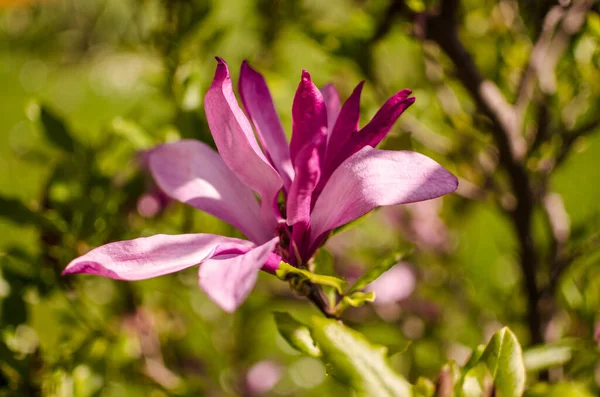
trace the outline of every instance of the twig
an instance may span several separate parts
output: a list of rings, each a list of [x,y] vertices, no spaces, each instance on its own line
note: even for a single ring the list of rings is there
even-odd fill
[[[556,275],[560,273],[566,262],[565,253],[566,244],[570,236],[570,218],[566,210],[561,196],[556,193],[546,193],[542,199],[544,214],[549,228],[551,232],[551,239],[550,243],[551,247],[550,268],[551,280]],[[554,289],[551,285],[550,290]]]
[[[536,79],[539,84],[541,91],[547,95],[555,92],[556,84],[555,69],[560,58],[568,46],[570,38],[581,29],[585,21],[585,15],[597,0],[582,0],[576,2],[566,10],[560,6],[556,6],[550,9],[546,15],[540,35],[533,48],[528,64],[523,73],[515,106],[518,128],[521,129],[525,113],[533,95]]]

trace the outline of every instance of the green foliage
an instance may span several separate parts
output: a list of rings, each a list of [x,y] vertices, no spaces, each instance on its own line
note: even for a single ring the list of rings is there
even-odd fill
[[[401,252],[395,253],[379,263],[378,265],[373,267],[366,272],[353,283],[347,290],[346,295],[350,295],[357,291],[360,291],[400,261],[410,253],[410,251],[405,251]]]
[[[304,330],[310,330],[314,345],[302,338],[302,346],[317,346],[319,352],[318,356],[325,364],[329,374],[342,383],[348,386],[359,396],[406,397],[412,396],[412,387],[407,381],[390,367],[387,358],[387,349],[381,346],[372,345],[363,335],[336,321],[317,317],[313,317],[310,326],[300,324],[286,314],[276,313],[275,320],[283,337],[299,350],[314,357],[314,351],[305,347],[299,348],[298,338],[290,337],[290,329],[296,329],[293,333],[297,334],[300,330],[304,337]]]
[[[201,1],[161,0],[17,1],[0,2],[0,395],[95,396],[345,396],[351,387],[366,395],[392,395],[410,390],[417,396],[519,395],[526,385],[525,396],[598,396],[600,277],[600,183],[598,117],[600,113],[600,19],[597,5],[582,18],[563,18],[571,8],[588,2],[516,1],[286,1],[246,0]],[[239,65],[244,58],[265,76],[288,138],[292,130],[292,103],[302,68],[310,71],[317,86],[333,82],[345,100],[360,80],[366,80],[361,102],[361,126],[365,125],[389,97],[404,87],[412,88],[417,101],[405,112],[379,147],[388,150],[415,150],[431,157],[461,178],[458,193],[427,203],[386,208],[337,229],[304,270],[282,266],[279,274],[287,282],[263,273],[247,303],[231,316],[222,312],[197,288],[197,269],[134,284],[87,276],[63,277],[60,273],[71,259],[107,242],[157,234],[210,233],[243,238],[231,225],[162,196],[145,168],[142,152],[158,144],[183,138],[198,139],[214,148],[203,110],[203,95],[211,83],[217,54],[228,61],[236,86]],[[530,203],[515,193],[515,183],[495,137],[497,126],[472,92],[500,92],[499,103],[523,105],[505,120],[517,119],[527,150],[513,161],[531,189]],[[464,84],[463,75],[471,73],[428,35],[452,18],[433,21],[427,17],[454,3],[460,4],[455,17],[457,37],[470,57],[486,85],[476,87]],[[550,343],[530,336],[530,296],[523,283],[521,211],[530,204],[532,224],[525,242],[533,248],[539,299],[540,320]],[[552,32],[549,48],[565,50],[545,55],[532,76],[532,91],[523,98],[523,76],[542,32]],[[304,297],[297,298],[309,285],[340,320],[312,319],[316,311]],[[270,389],[255,389],[255,379],[273,379]],[[410,256],[390,254],[409,244],[416,246]],[[499,325],[511,327],[495,334],[488,345],[480,345]],[[363,291],[379,278],[388,289]],[[405,272],[393,273],[399,260]],[[586,22],[574,31],[570,22]],[[524,342],[522,356],[516,337]],[[454,34],[442,36],[453,44]],[[144,211],[144,202],[156,211]]]
[[[528,349],[524,352],[523,357],[524,363],[527,371],[537,371],[567,364],[573,357],[573,354],[578,350],[575,341],[571,340],[564,340],[556,343],[539,346]]]
[[[275,312],[274,316],[277,327],[280,334],[289,344],[300,352],[308,355],[312,357],[320,357],[322,354],[319,347],[315,345],[315,343],[311,336],[309,328],[305,325],[299,322],[287,313],[279,312]]]
[[[517,397],[523,394],[525,387],[526,374],[522,351],[521,347],[516,337],[511,330],[505,327],[495,333],[482,354],[479,360],[485,364],[492,375],[498,396],[501,397]]]
[[[46,107],[42,106],[40,110],[40,120],[47,139],[59,148],[69,153],[73,153],[75,150],[75,141],[67,128],[64,121]]]

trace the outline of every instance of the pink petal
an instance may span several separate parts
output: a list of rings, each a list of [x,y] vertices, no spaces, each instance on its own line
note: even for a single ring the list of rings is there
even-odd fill
[[[230,312],[236,310],[247,297],[253,288],[257,278],[259,270],[265,263],[276,246],[279,238],[274,238],[268,242],[251,250],[244,254],[235,256],[231,255],[222,255],[205,261],[200,268],[199,273],[199,282],[200,286],[212,300],[224,310]]]
[[[321,93],[311,80],[311,75],[306,71],[302,71],[302,78],[295,95],[292,110],[293,125],[292,132],[292,137],[290,145],[290,152],[293,165],[297,167],[296,161],[299,153],[304,147],[312,141],[314,137],[320,133],[323,129],[327,130],[327,111],[323,97]],[[322,141],[323,151],[326,143]]]
[[[263,218],[269,226],[275,227],[276,222],[273,210],[277,207],[276,202],[278,193],[283,183],[277,171],[271,166],[258,146],[250,123],[239,106],[232,89],[232,83],[227,65],[222,59],[217,58],[218,63],[213,82],[205,97],[205,109],[208,123],[218,150],[223,160],[245,185],[257,192],[262,199],[261,212]]]
[[[122,280],[138,280],[151,278],[175,272],[198,264],[216,255],[240,253],[247,252],[253,245],[250,241],[208,234],[160,235],[125,241],[114,242],[101,246],[74,260],[65,269],[62,275],[80,273],[97,275]]]
[[[332,131],[330,133],[327,150],[327,158],[332,157],[347,143],[351,136],[357,132],[359,127],[360,111],[360,100],[362,91],[364,84],[364,80],[357,85],[357,86],[342,107],[340,111]]]
[[[332,132],[331,131],[328,139],[325,160],[324,172],[317,189],[317,196],[333,172],[349,155],[346,155],[344,149],[353,135],[357,133],[359,127],[360,111],[360,99],[364,83],[362,80],[357,86],[342,107]]]
[[[405,89],[392,96],[380,109],[369,123],[351,137],[348,144],[344,149],[344,154],[346,158],[355,153],[359,150],[366,146],[376,147],[385,137],[401,114],[410,106],[414,103],[415,97],[408,97],[413,91]]]
[[[281,122],[275,108],[270,92],[263,76],[250,67],[246,60],[242,64],[239,83],[239,89],[241,100],[257,131],[257,135],[266,154],[279,173],[283,180],[286,191],[288,190],[294,175],[290,155],[289,148]]]
[[[433,160],[416,152],[404,151],[388,151],[373,149],[368,145],[342,163],[332,175],[317,200],[311,216],[311,245],[328,231],[352,221],[367,213],[377,207],[428,200],[454,191],[458,185],[457,178]]]
[[[328,133],[331,134],[339,114],[341,106],[341,102],[339,94],[337,90],[333,84],[326,84],[321,88],[321,92],[325,103],[327,112],[328,128]]]
[[[272,238],[274,234],[272,229],[266,226],[261,217],[259,205],[254,193],[242,183],[237,177],[226,165],[218,154],[205,144],[194,140],[183,140],[178,142],[161,145],[151,151],[149,162],[153,177],[160,188],[171,197],[177,200],[188,204],[217,217],[235,226],[251,240],[256,243],[262,243]]]
[[[320,178],[323,158],[323,145],[327,136],[327,131],[324,127],[299,153],[297,157],[295,172],[295,178],[292,184],[288,195],[287,204],[287,221],[288,225],[293,225],[300,222],[308,225],[310,217],[311,205],[311,198],[314,190]]]

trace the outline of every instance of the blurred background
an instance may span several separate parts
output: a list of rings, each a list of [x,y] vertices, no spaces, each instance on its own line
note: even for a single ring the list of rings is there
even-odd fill
[[[245,58],[266,77],[288,136],[291,131],[291,106],[302,68],[310,71],[316,84],[334,83],[345,100],[359,80],[366,80],[361,107],[363,126],[391,94],[410,87],[418,101],[397,122],[382,148],[411,149],[428,155],[460,177],[459,192],[435,201],[381,209],[330,239],[320,256],[331,257],[337,271],[350,281],[412,242],[416,251],[370,286],[379,296],[375,304],[348,311],[344,320],[376,342],[401,352],[391,356],[392,365],[413,383],[420,375],[435,380],[442,366],[451,359],[463,365],[472,350],[505,324],[511,327],[526,348],[542,344],[561,347],[549,372],[529,362],[529,381],[550,380],[555,386],[532,387],[531,395],[583,396],[599,394],[600,280],[600,13],[596,1],[436,0],[299,0],[62,0],[32,1],[0,0],[0,396],[333,396],[349,394],[327,376],[322,362],[295,353],[277,333],[271,311],[284,310],[299,318],[318,314],[308,301],[296,297],[285,283],[263,274],[248,301],[234,315],[225,314],[198,289],[196,269],[133,284],[88,276],[60,277],[68,261],[105,242],[163,233],[202,232],[239,236],[239,232],[213,217],[168,200],[153,183],[144,166],[144,150],[167,141],[191,137],[213,145],[203,112],[203,97],[213,77],[216,55],[228,61],[236,82],[240,64]]]

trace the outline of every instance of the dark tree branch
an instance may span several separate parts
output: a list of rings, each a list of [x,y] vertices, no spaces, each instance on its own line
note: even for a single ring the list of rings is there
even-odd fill
[[[515,105],[511,105],[493,82],[485,79],[458,36],[460,0],[441,0],[438,11],[417,14],[408,9],[401,0],[394,0],[393,7],[415,21],[417,36],[434,41],[446,54],[454,64],[456,76],[469,93],[476,105],[479,112],[490,120],[489,130],[499,153],[498,166],[505,171],[509,178],[512,193],[516,199],[516,206],[508,211],[520,245],[520,262],[528,304],[528,324],[532,344],[543,343],[543,330],[540,308],[542,292],[537,280],[537,270],[541,262],[533,243],[532,219],[535,206],[545,207],[549,229],[556,241],[555,248],[561,246],[560,215],[549,200],[538,192],[547,192],[547,178],[542,177],[535,186],[526,165],[528,155],[548,139],[551,113],[544,101],[538,109],[538,132],[530,141],[531,149],[523,136],[524,115],[532,99],[537,83],[543,93],[551,94],[555,88],[555,70],[559,60],[567,48],[571,37],[581,29],[585,21],[585,14],[597,0],[574,0],[570,8],[556,7],[548,8],[543,25],[527,66],[523,73]],[[600,119],[568,135],[557,162],[566,157],[578,137],[587,133],[600,124]],[[384,31],[390,30],[387,22]]]
[[[524,153],[524,141],[519,130],[515,130],[515,110],[509,105],[497,87],[491,82],[484,79],[471,56],[458,37],[457,26],[458,0],[444,0],[441,4],[440,14],[427,16],[425,37],[437,43],[452,61],[456,68],[457,77],[469,92],[480,112],[491,120],[490,131],[498,148],[500,164],[508,174],[517,203],[510,215],[520,244],[520,262],[528,303],[528,323],[532,344],[537,344],[543,341],[541,320],[538,308],[540,293],[536,278],[537,258],[532,235],[532,217],[534,206],[534,197],[526,169],[520,160]]]

